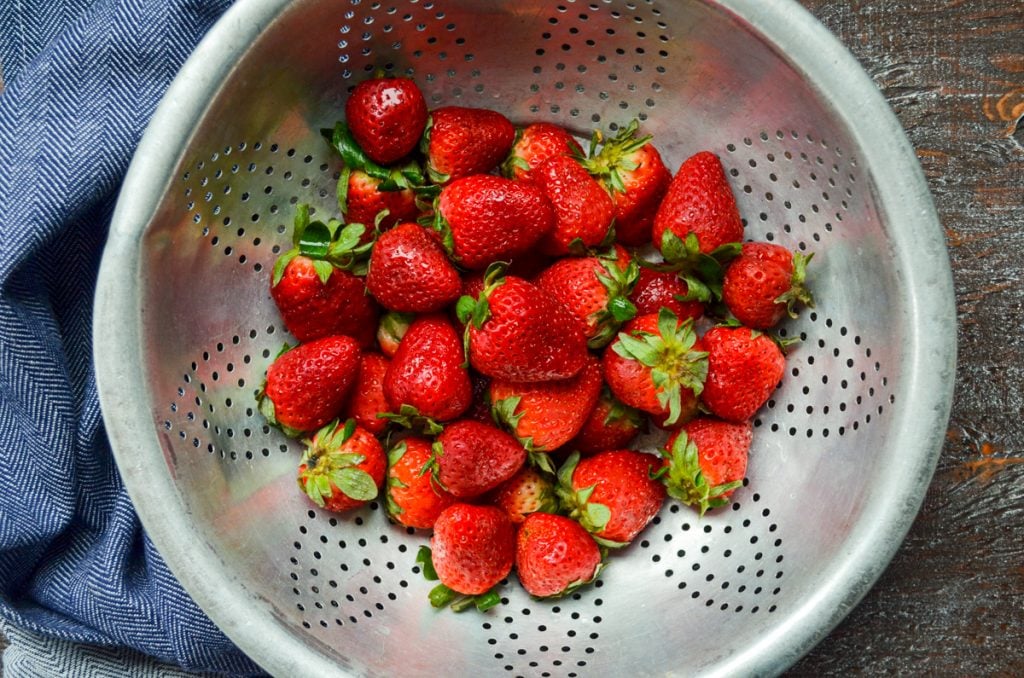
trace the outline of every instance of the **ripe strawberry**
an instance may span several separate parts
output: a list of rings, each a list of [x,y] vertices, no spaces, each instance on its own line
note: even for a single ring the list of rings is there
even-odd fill
[[[559,496],[571,517],[577,520],[600,544],[611,547],[619,547],[629,543],[642,531],[658,512],[666,496],[665,486],[653,477],[661,469],[662,461],[655,456],[630,450],[614,450],[601,452],[581,460],[578,453],[573,453],[559,470]]]
[[[456,180],[443,188],[436,202],[434,227],[442,235],[443,241],[456,263],[465,268],[475,270],[486,268],[490,263],[500,260],[506,261],[527,253],[538,241],[554,227],[554,213],[549,202],[539,188],[533,184],[516,182],[500,177],[488,175],[475,175]]]
[[[361,427],[376,435],[383,433],[388,422],[377,414],[390,411],[383,389],[383,378],[391,361],[381,354],[373,352],[364,352],[361,357],[357,375],[353,389],[344,412],[344,418],[351,418]]]
[[[767,400],[782,378],[785,368],[785,358],[780,348],[769,336],[745,327],[718,326],[711,329],[702,337],[707,353],[707,377],[701,397],[703,403],[711,413],[727,421],[742,422],[750,419]]]
[[[496,267],[488,273],[485,288],[478,300],[463,296],[458,303],[459,318],[466,326],[469,360],[476,370],[494,379],[522,382],[549,381],[573,377],[583,369],[588,355],[586,340],[578,320],[561,305],[533,284],[514,276],[500,277],[500,267]]]
[[[446,426],[434,443],[434,460],[431,466],[437,480],[453,495],[461,499],[468,499],[482,495],[512,477],[523,465],[526,459],[526,450],[511,435],[491,425],[469,420],[460,420]]]
[[[462,282],[458,272],[451,263],[438,239],[415,223],[404,223],[380,235],[372,250],[366,282],[366,287],[382,306],[393,311],[426,313],[440,310],[456,300],[461,294]]]
[[[639,267],[622,246],[614,246],[602,255],[559,259],[537,277],[535,284],[556,299],[579,319],[585,328],[590,348],[599,348],[609,344],[622,324],[636,315],[636,308],[628,298],[639,275]]]
[[[555,220],[554,228],[540,240],[540,248],[543,253],[554,256],[580,253],[586,249],[601,245],[607,239],[614,215],[614,205],[608,193],[583,167],[578,161],[568,156],[557,155],[548,159],[535,170],[534,178],[554,208]]]
[[[576,437],[567,444],[567,449],[575,450],[585,455],[608,450],[623,449],[641,432],[646,431],[646,419],[641,412],[622,403],[614,397],[609,389],[605,387]]]
[[[433,568],[442,584],[457,593],[473,596],[483,594],[503,580],[510,572],[515,559],[515,528],[503,511],[493,506],[482,506],[458,503],[446,508],[436,520],[430,544]],[[436,606],[442,606],[451,600],[451,596],[438,605],[433,591],[430,598]]]
[[[749,450],[753,433],[750,422],[736,423],[701,417],[693,420],[669,438],[663,453],[667,461],[668,472],[662,476],[669,495],[687,505],[696,505],[702,515],[710,508],[726,505],[728,497],[741,485],[746,472]]]
[[[456,418],[469,407],[472,397],[471,385],[468,373],[464,366],[465,356],[460,336],[442,313],[416,317],[403,338],[384,376],[383,390],[392,412],[404,415],[417,415],[439,421],[448,421]]]
[[[264,385],[258,396],[259,410],[271,425],[280,426],[285,433],[292,436],[319,429],[339,415],[345,405],[354,382],[359,363],[360,347],[355,340],[347,336],[333,336],[319,339],[291,348],[286,347],[268,368]]]
[[[489,497],[492,503],[505,511],[514,524],[521,524],[529,514],[538,512],[556,513],[559,508],[555,486],[549,475],[529,465],[524,465],[514,476],[500,485]]]
[[[640,267],[639,275],[629,299],[635,304],[637,315],[657,314],[662,307],[670,308],[681,321],[688,319],[698,320],[704,314],[704,305],[699,301],[689,299],[687,283],[674,271],[658,271],[645,267]]]
[[[506,157],[515,139],[515,128],[505,116],[495,111],[484,109],[449,106],[434,110],[431,114],[421,144],[421,149],[427,159],[427,173],[436,184],[445,184],[463,177],[490,172]]]
[[[650,242],[653,219],[672,179],[672,175],[665,165],[658,151],[650,142],[651,135],[637,137],[638,122],[634,120],[628,125],[620,129],[616,136],[605,141],[597,152],[595,144],[582,164],[602,185],[611,196],[615,206],[615,237],[618,242],[629,245],[640,245]],[[598,133],[594,141],[601,140]]]
[[[652,232],[652,239],[656,247],[663,250],[663,240],[665,232],[671,232],[684,242],[692,232],[698,241],[700,253],[709,254],[722,245],[741,241],[743,236],[743,226],[735,200],[719,158],[708,151],[701,151],[685,161],[674,176],[655,216]]]
[[[707,354],[694,331],[692,319],[680,322],[669,309],[663,308],[658,314],[639,316],[629,323],[604,353],[603,360],[605,379],[613,394],[625,404],[655,415],[668,414],[668,425],[691,417],[696,411],[696,398],[700,395],[707,372]]]
[[[410,186],[395,186],[389,191],[383,187],[389,185],[387,181],[374,177],[362,170],[352,170],[344,173],[343,195],[339,195],[339,205],[348,223],[359,223],[368,226],[362,241],[367,242],[372,238],[371,226],[377,223],[380,230],[389,229],[400,223],[416,220],[420,213],[415,194]],[[378,217],[385,209],[389,213],[378,222]]]
[[[354,273],[362,273],[369,245],[359,245],[365,229],[362,225],[343,226],[336,219],[326,223],[309,220],[308,205],[298,205],[293,236],[294,247],[278,258],[272,271],[270,291],[287,329],[300,343],[327,336],[344,334],[354,337],[364,348],[373,342],[373,327],[377,322],[378,308],[373,299],[366,295],[363,279]]]
[[[776,325],[787,312],[791,318],[796,318],[795,305],[801,303],[813,308],[813,298],[805,285],[806,266],[813,256],[790,251],[779,245],[768,243],[745,243],[739,256],[731,262],[725,273],[722,290],[723,300],[730,311],[743,325],[756,329],[768,329]]]
[[[420,529],[431,529],[442,511],[456,502],[455,498],[442,488],[430,473],[423,473],[424,468],[432,458],[431,442],[425,438],[409,436],[396,443],[388,453],[389,465],[387,475],[386,504],[388,515],[395,521],[404,526]]]
[[[560,126],[546,122],[532,123],[519,131],[508,157],[502,165],[502,174],[508,178],[523,181],[534,181],[534,171],[545,161],[554,155],[582,156],[582,149],[570,133]]]
[[[424,131],[428,117],[428,110],[422,93],[412,79],[399,77],[395,78],[376,78],[364,81],[355,86],[346,101],[345,112],[348,125],[356,141],[365,153],[375,162],[385,165],[392,164],[415,150]]]
[[[519,579],[525,590],[534,597],[559,597],[571,593],[580,587],[593,581],[602,569],[602,551],[591,535],[574,520],[562,516],[543,513],[535,513],[527,517],[518,532],[515,563]]]
[[[527,383],[521,383],[496,379],[491,382],[489,393],[495,420],[509,428],[524,446],[530,451],[551,451],[559,448],[573,438],[582,427],[588,415],[595,405],[600,394],[602,383],[601,363],[596,357],[588,356],[584,368],[575,376],[564,380]]]
[[[350,419],[344,424],[334,421],[319,430],[312,438],[305,441],[307,447],[299,467],[298,478],[299,487],[315,504],[330,511],[339,512],[360,507],[375,498],[383,482],[387,463],[381,443],[368,431],[356,425],[354,420]]]
[[[414,314],[406,313],[389,312],[382,315],[376,334],[376,338],[382,353],[389,358],[393,358],[401,341],[414,318]]]

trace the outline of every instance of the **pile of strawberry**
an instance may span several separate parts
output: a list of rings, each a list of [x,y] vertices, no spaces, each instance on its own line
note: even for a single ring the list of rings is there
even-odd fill
[[[524,588],[536,597],[560,596],[596,578],[610,550],[628,544],[646,527],[669,496],[703,511],[723,504],[744,479],[754,417],[783,377],[786,355],[766,331],[811,298],[804,285],[806,257],[770,243],[743,242],[743,223],[718,157],[698,152],[671,175],[653,144],[631,123],[609,139],[595,132],[587,150],[557,124],[537,123],[518,128],[497,111],[459,107],[429,108],[411,79],[379,77],[357,85],[346,102],[346,120],[324,134],[345,165],[337,189],[342,219],[314,220],[302,204],[295,215],[294,248],[278,258],[269,288],[287,328],[300,344],[281,353],[270,366],[258,400],[265,419],[306,443],[298,484],[314,503],[331,511],[347,511],[382,496],[390,519],[403,526],[434,531],[420,558],[425,575],[441,580],[429,597],[435,606],[487,608],[499,599],[492,589],[515,569]],[[670,432],[664,448],[653,454],[629,449],[632,440],[651,426]]]

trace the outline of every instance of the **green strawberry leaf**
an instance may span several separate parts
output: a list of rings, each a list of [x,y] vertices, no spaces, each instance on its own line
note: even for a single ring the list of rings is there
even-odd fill
[[[477,300],[468,295],[463,295],[457,300],[455,309],[458,320],[464,325],[468,324],[474,315]]]
[[[650,367],[656,366],[660,362],[661,353],[659,349],[651,340],[656,338],[648,334],[641,334],[645,339],[639,339],[621,331],[618,335],[618,341],[611,347],[615,352],[624,358],[631,359]]]
[[[309,210],[309,205],[305,203],[300,203],[296,205],[295,214],[293,221],[293,246],[298,248],[304,232],[310,223]]]
[[[620,296],[616,296],[608,303],[608,309],[615,321],[619,323],[623,323],[631,319],[636,316],[637,310],[636,306],[628,298]]]
[[[322,259],[326,257],[332,240],[331,233],[327,225],[319,221],[311,221],[301,234],[297,246],[300,253],[311,258],[318,259]]]
[[[602,504],[587,502],[583,511],[583,525],[591,532],[600,532],[606,527],[611,518],[611,512],[609,508]]]
[[[348,198],[349,182],[352,170],[348,166],[344,166],[340,173],[336,188],[336,195],[337,201],[340,211],[343,215],[348,213]]]
[[[492,416],[497,423],[506,425],[514,434],[516,432],[519,422],[525,413],[516,414],[516,410],[521,402],[521,396],[512,396],[498,401],[492,404]]]
[[[288,265],[299,253],[298,249],[291,249],[279,256],[274,265],[272,272],[272,286],[276,286],[281,280]]]
[[[528,462],[531,467],[537,469],[543,473],[554,477],[557,472],[553,462],[549,454],[539,451],[528,451]]]
[[[473,597],[473,603],[477,610],[481,612],[487,611],[501,603],[501,596],[495,591],[492,590],[482,594]]]
[[[389,466],[393,466],[398,463],[407,450],[407,445],[405,441],[400,441],[388,450],[388,460]]]
[[[415,562],[420,565],[422,573],[425,579],[429,581],[437,581],[439,578],[433,565],[432,560],[432,554],[431,549],[427,546],[421,546],[418,550]]]
[[[318,259],[314,259],[312,262],[313,267],[321,284],[326,285],[334,269],[334,265],[327,261]]]
[[[390,178],[390,171],[371,160],[358,145],[346,124],[339,121],[334,128],[329,141],[333,147],[340,155],[345,166],[355,170],[361,170],[370,176],[383,181]]]
[[[442,608],[447,606],[461,596],[444,584],[439,584],[432,589],[428,595],[431,606],[435,608]]]
[[[369,501],[377,497],[378,489],[372,477],[364,470],[352,467],[345,467],[331,473],[331,481],[347,496],[358,501]]]

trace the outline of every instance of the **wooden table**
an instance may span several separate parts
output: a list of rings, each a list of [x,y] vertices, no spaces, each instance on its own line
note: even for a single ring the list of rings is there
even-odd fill
[[[1024,360],[1024,178],[1024,2],[1020,0],[801,0],[857,57],[889,101],[917,151],[947,236],[958,302],[958,382],[944,450],[923,507],[904,544],[876,586],[836,630],[791,670],[791,675],[892,674],[978,676],[1024,676]]]

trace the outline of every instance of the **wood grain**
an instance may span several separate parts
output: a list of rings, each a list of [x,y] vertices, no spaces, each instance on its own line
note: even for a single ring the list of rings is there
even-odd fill
[[[905,128],[929,182],[947,237],[957,296],[959,353],[957,386],[947,442],[921,512],[893,562],[870,593],[839,627],[788,673],[795,676],[866,674],[1024,676],[1024,346],[1019,335],[1024,323],[1024,4],[1019,0],[801,0],[851,50],[887,98]]]

